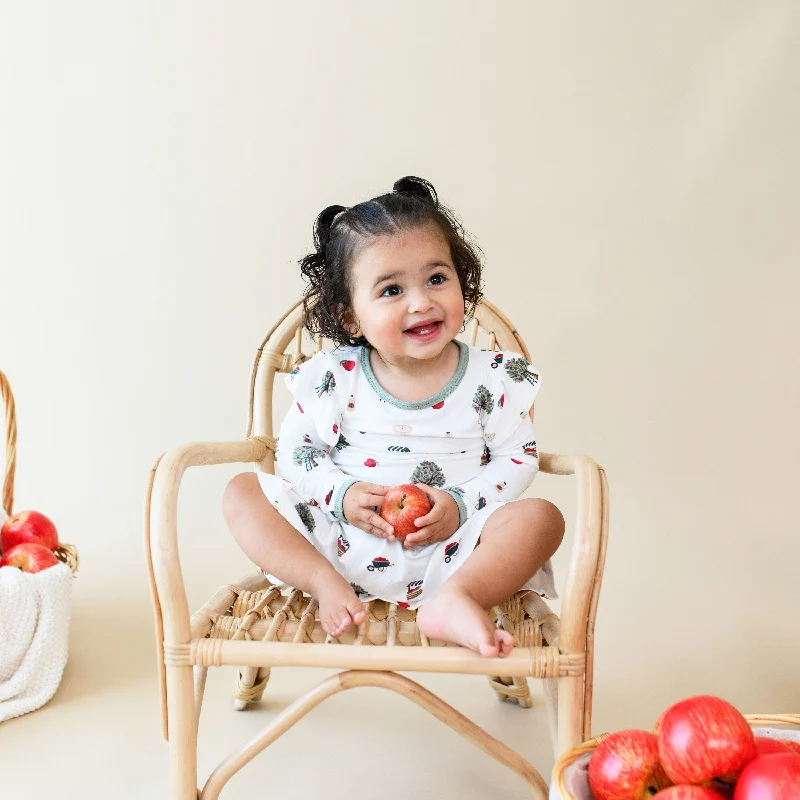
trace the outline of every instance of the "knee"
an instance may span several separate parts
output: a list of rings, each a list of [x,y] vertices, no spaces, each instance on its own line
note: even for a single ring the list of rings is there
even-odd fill
[[[230,525],[237,515],[253,496],[255,491],[261,492],[257,475],[253,472],[245,472],[238,474],[231,479],[224,490],[222,501],[222,509],[225,520]]]
[[[536,524],[537,535],[546,537],[552,551],[555,552],[561,544],[565,533],[565,520],[558,507],[549,501],[541,498],[532,498],[519,501],[525,505],[524,512],[527,519],[535,520]]]

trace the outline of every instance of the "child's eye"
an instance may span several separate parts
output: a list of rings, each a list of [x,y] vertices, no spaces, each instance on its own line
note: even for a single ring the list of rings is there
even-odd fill
[[[442,273],[438,273],[432,276],[429,280],[435,285],[440,285],[448,279]]]
[[[393,297],[398,295],[402,291],[399,286],[395,285],[391,285],[384,289],[381,295],[383,297]]]

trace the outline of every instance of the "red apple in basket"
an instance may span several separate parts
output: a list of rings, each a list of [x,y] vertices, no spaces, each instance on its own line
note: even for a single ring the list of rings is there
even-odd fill
[[[55,526],[49,518],[39,512],[30,510],[17,513],[7,519],[0,532],[0,552],[5,552],[15,546],[24,543],[36,543],[54,551],[58,545],[58,534]]]
[[[744,768],[737,781],[734,794],[734,800],[800,800],[800,755],[793,753],[782,753],[761,756],[753,760]]]
[[[722,795],[710,789],[704,787],[689,785],[676,785],[668,788],[657,793],[654,797],[664,800],[724,800]]]
[[[9,566],[19,568],[24,572],[35,573],[46,569],[59,563],[53,551],[42,545],[33,543],[23,543],[15,546],[5,552],[0,560],[0,567]]]
[[[757,756],[762,756],[790,752],[794,752],[800,754],[800,743],[789,740],[776,739],[768,737],[756,736],[755,740]]]
[[[660,720],[657,739],[660,763],[675,784],[702,784],[716,779],[732,783],[744,766],[757,755],[753,732],[743,715],[731,704],[717,697],[704,695],[688,698],[675,704],[665,711]]]
[[[612,734],[598,744],[589,761],[588,774],[589,784],[596,800],[649,800],[656,791],[671,784],[658,761],[657,737],[650,732],[639,730],[623,730]]]
[[[384,497],[380,513],[381,517],[393,527],[395,537],[402,542],[408,534],[418,530],[414,521],[430,512],[431,508],[428,497],[423,490],[412,484],[403,484],[389,489]]]

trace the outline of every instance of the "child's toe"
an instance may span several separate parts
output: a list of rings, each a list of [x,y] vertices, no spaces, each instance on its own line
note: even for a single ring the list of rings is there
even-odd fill
[[[356,598],[355,598],[347,603],[347,609],[352,620],[355,624],[361,624],[367,620],[367,614],[361,602]]]
[[[511,652],[513,648],[513,636],[505,630],[497,629],[495,632],[495,642],[497,646],[500,657],[507,657]]]

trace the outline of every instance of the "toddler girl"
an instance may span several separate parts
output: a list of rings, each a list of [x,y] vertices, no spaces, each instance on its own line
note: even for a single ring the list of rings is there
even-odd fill
[[[351,207],[328,206],[315,221],[315,251],[299,262],[308,283],[304,301],[305,327],[338,345],[297,366],[286,379],[294,400],[280,430],[276,457],[283,478],[264,473],[242,473],[229,482],[222,507],[232,534],[249,558],[273,580],[293,585],[318,599],[322,629],[334,637],[367,618],[362,601],[379,598],[418,610],[417,626],[429,637],[466,646],[486,656],[507,656],[512,649],[512,635],[493,626],[486,611],[523,587],[555,597],[550,557],[562,542],[564,519],[555,505],[540,499],[519,499],[538,471],[538,453],[529,411],[540,384],[539,372],[516,352],[485,352],[454,340],[481,299],[481,261],[451,213],[439,203],[431,183],[409,176],[396,182],[392,192]],[[416,482],[430,498],[431,511],[414,521],[418,529],[401,542],[378,513],[388,487]]]

